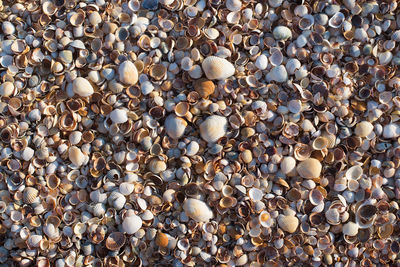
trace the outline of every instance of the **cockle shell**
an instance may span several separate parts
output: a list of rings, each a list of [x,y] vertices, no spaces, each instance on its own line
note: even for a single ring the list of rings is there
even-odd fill
[[[279,83],[282,83],[287,81],[288,79],[288,75],[286,69],[283,65],[280,65],[275,67],[266,75],[267,81],[275,81]]]
[[[203,60],[202,65],[203,70],[207,78],[211,80],[215,79],[218,80],[224,80],[228,78],[233,75],[234,75],[235,71],[235,67],[227,60],[219,57],[213,56],[209,56]]]
[[[106,247],[110,250],[114,251],[118,250],[125,244],[126,240],[126,238],[124,234],[120,232],[113,232],[107,237],[106,242]]]
[[[34,154],[34,150],[32,148],[28,147],[26,147],[21,153],[21,157],[23,160],[28,161],[32,158]]]
[[[255,65],[258,69],[263,70],[265,70],[267,68],[268,64],[268,59],[266,55],[262,54],[258,56],[256,60]]]
[[[373,130],[374,127],[370,122],[366,121],[361,121],[363,122],[359,122],[356,126],[354,132],[357,136],[361,137],[365,137],[369,135]]]
[[[207,206],[207,204],[200,200],[191,198],[189,198],[185,200],[183,204],[183,208],[187,216],[198,222],[207,222],[211,219],[213,218],[213,213],[211,209]]]
[[[227,0],[225,4],[227,9],[231,11],[232,12],[236,12],[240,11],[240,10],[242,6],[242,2],[239,0]]]
[[[14,87],[13,83],[9,82],[5,82],[0,85],[0,95],[3,96],[8,96],[12,95],[14,91]]]
[[[94,90],[92,86],[88,80],[82,77],[78,77],[73,81],[72,88],[73,92],[76,94],[77,94],[82,97],[86,97],[91,96],[94,92]]]
[[[43,237],[40,235],[32,235],[28,238],[27,243],[31,248],[39,247],[41,240],[42,242]]]
[[[119,124],[124,123],[128,120],[127,111],[124,109],[115,109],[110,113],[110,117],[113,122]]]
[[[68,151],[69,159],[73,164],[79,167],[80,166],[84,163],[85,159],[85,156],[79,148],[75,146],[71,146]]]
[[[183,136],[185,130],[187,125],[187,123],[185,119],[178,117],[175,115],[171,114],[166,118],[164,126],[165,126],[166,133],[172,138],[174,139],[178,139]]]
[[[353,236],[357,235],[359,227],[356,223],[352,222],[349,222],[344,225],[342,230],[344,235]]]
[[[305,178],[310,179],[319,177],[322,169],[322,165],[321,164],[317,159],[313,158],[309,158],[299,163],[297,167],[297,171],[302,178]]]
[[[284,157],[281,162],[280,165],[282,173],[287,174],[288,174],[295,170],[296,166],[296,161],[293,157],[287,156],[289,157]]]
[[[169,242],[168,236],[165,234],[161,232],[159,232],[156,237],[156,240],[155,241],[158,246],[163,247],[167,247]]]
[[[137,232],[142,226],[142,219],[136,215],[132,214],[124,219],[122,223],[122,230],[128,234],[133,234]]]
[[[214,93],[215,87],[214,83],[212,81],[205,79],[198,79],[200,80],[196,80],[193,84],[195,91],[199,93],[199,94],[202,98],[206,98],[210,95]]]
[[[30,187],[26,187],[23,192],[23,199],[24,203],[28,204],[32,204],[36,199],[38,196],[39,192],[36,188]]]
[[[294,233],[296,230],[299,224],[299,221],[295,216],[287,215],[280,214],[278,217],[278,223],[280,228],[285,231],[290,233]]]
[[[219,138],[223,137],[226,133],[227,127],[227,119],[224,117],[216,115],[211,115],[213,116],[210,116],[201,123],[199,127],[200,129],[200,134],[202,138],[206,141],[210,143],[216,142]]]
[[[273,35],[276,40],[286,40],[291,38],[292,37],[292,33],[290,29],[288,27],[284,26],[276,26],[273,31]]]
[[[135,66],[132,62],[127,60],[121,63],[118,69],[119,76],[119,80],[123,83],[127,85],[134,85],[137,83],[138,79],[138,72]]]
[[[383,131],[383,137],[388,139],[395,138],[399,137],[400,135],[400,123],[396,122],[398,123],[390,123],[384,126]]]

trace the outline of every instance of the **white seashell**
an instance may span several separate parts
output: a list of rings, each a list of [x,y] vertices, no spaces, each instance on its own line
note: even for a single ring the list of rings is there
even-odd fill
[[[191,69],[193,66],[193,62],[191,58],[189,57],[184,57],[183,59],[182,57],[181,64],[181,68],[186,71],[192,70]]]
[[[227,20],[228,24],[238,24],[241,18],[241,16],[240,12],[230,12],[226,17],[226,22]]]
[[[119,185],[119,192],[124,195],[126,196],[130,195],[133,191],[134,189],[134,185],[130,183],[129,183],[124,182]]]
[[[164,126],[167,133],[170,137],[174,139],[178,139],[183,135],[187,125],[187,122],[182,118],[178,117],[175,115],[171,114],[166,118]]]
[[[333,28],[339,28],[342,24],[344,22],[345,18],[344,14],[340,12],[338,12],[330,18],[328,22],[328,25]]]
[[[3,96],[9,96],[13,94],[14,92],[14,88],[15,88],[13,84],[14,83],[9,82],[5,82],[0,85],[0,95]]]
[[[359,227],[356,223],[352,222],[347,222],[349,223],[344,224],[342,230],[344,235],[352,236],[356,236],[358,232]]]
[[[213,56],[208,56],[210,57],[205,58],[202,63],[202,68],[207,78],[211,80],[213,79],[220,80],[224,80],[233,75],[234,75],[235,71],[235,67],[228,60],[221,58]]]
[[[282,5],[283,1],[284,0],[268,0],[268,3],[270,7],[276,8]]]
[[[233,12],[237,12],[240,11],[240,10],[242,6],[242,2],[239,0],[227,0],[225,4],[227,9]]]
[[[145,210],[141,215],[142,220],[147,221],[149,221],[153,219],[154,217],[153,213],[149,210]]]
[[[195,65],[190,69],[189,73],[188,71],[190,77],[194,79],[200,79],[203,74],[203,72],[200,66],[201,65]]]
[[[260,189],[256,188],[251,188],[249,191],[249,198],[254,202],[256,202],[262,200],[264,194],[263,193]]]
[[[289,100],[288,107],[287,105],[289,111],[295,114],[299,113],[301,111],[302,107],[301,101],[299,100],[291,100],[290,102]]]
[[[79,131],[76,131],[72,132],[69,136],[69,140],[72,145],[76,145],[77,144],[81,141],[82,134],[83,133]]]
[[[113,122],[117,124],[125,123],[128,119],[127,112],[125,109],[115,109],[110,113],[110,117]]]
[[[256,67],[261,70],[265,70],[267,68],[268,64],[268,59],[266,55],[262,54],[261,55],[257,57],[255,64]]]
[[[279,83],[282,83],[287,81],[288,79],[288,75],[286,69],[283,65],[279,65],[279,66],[274,67],[267,75],[266,77],[268,82],[273,81],[275,81]]]
[[[102,194],[99,190],[95,190],[90,193],[90,198],[93,202],[97,203],[101,203],[106,201],[107,197],[107,194],[103,193]]]
[[[390,51],[386,51],[384,52],[379,54],[379,63],[382,65],[386,65],[390,63],[392,61],[393,55]]]
[[[40,243],[43,238],[41,235],[32,235],[28,238],[27,243],[31,248],[39,247]]]
[[[79,167],[80,166],[84,163],[85,157],[85,156],[79,148],[75,146],[71,146],[68,151],[69,159],[73,164]]]
[[[283,158],[280,164],[280,166],[282,173],[287,174],[288,174],[294,171],[296,166],[296,160],[292,157],[288,156]]]
[[[92,210],[92,214],[96,217],[102,217],[106,212],[106,205],[102,203],[97,203],[93,206]]]
[[[298,70],[301,66],[301,62],[298,59],[294,58],[290,58],[286,63],[286,69],[289,75],[293,75],[297,69]]]
[[[183,204],[183,208],[187,216],[198,222],[207,222],[211,219],[213,218],[213,213],[211,209],[207,206],[207,204],[200,200],[191,198],[189,198],[185,200]]]
[[[352,179],[357,180],[362,176],[363,172],[363,170],[361,166],[357,165],[355,166],[353,166],[346,171],[346,175],[345,173],[347,179]]]
[[[269,62],[274,66],[276,66],[281,65],[281,64],[283,60],[283,55],[281,51],[277,49],[275,49],[272,53],[270,57],[269,58]]]
[[[123,83],[127,85],[134,85],[137,83],[138,79],[138,72],[135,65],[130,61],[126,60],[127,61],[122,62],[119,67],[118,70],[119,76],[119,80]]]
[[[196,155],[199,150],[199,146],[198,142],[194,141],[191,141],[188,145],[186,149],[186,155],[188,156],[192,156]]]
[[[390,123],[386,125],[385,125],[383,129],[383,137],[388,139],[392,138],[396,138],[400,136],[400,124],[398,123]]]
[[[11,35],[15,33],[15,27],[12,23],[8,21],[4,21],[3,23],[2,21],[2,27],[3,33],[7,35]]]
[[[210,143],[216,142],[219,138],[223,137],[226,133],[227,127],[227,119],[224,117],[216,115],[211,115],[213,116],[209,116],[206,120],[201,123],[199,127],[200,129],[200,134],[202,138],[206,141]]]
[[[34,154],[34,150],[32,148],[28,147],[26,147],[21,153],[21,157],[24,161],[28,161],[32,158]]]
[[[276,26],[273,31],[273,35],[276,40],[286,40],[291,38],[292,37],[292,33],[290,29],[288,27],[284,26]]]
[[[153,84],[149,81],[145,81],[141,83],[141,90],[143,95],[147,95],[151,93],[154,89],[154,88]]]
[[[310,179],[319,177],[322,169],[322,167],[321,162],[314,158],[309,158],[299,163],[297,167],[297,171],[302,178]]]
[[[175,1],[173,0],[159,0],[159,3],[165,5],[169,5],[173,3]]]
[[[122,230],[128,234],[133,234],[137,232],[142,226],[142,219],[136,215],[132,214],[124,219],[122,223]]]
[[[362,137],[366,137],[373,131],[374,127],[370,122],[366,121],[362,121],[357,124],[354,131],[357,136]]]
[[[82,77],[78,77],[73,81],[72,88],[73,92],[76,94],[77,94],[82,97],[86,97],[91,96],[94,92],[94,90],[92,86],[88,80]]]
[[[36,188],[30,187],[26,187],[23,192],[23,199],[24,203],[29,204],[31,204],[35,202],[39,194],[39,192]]]
[[[111,193],[108,198],[108,203],[113,206],[116,210],[121,210],[124,206],[126,202],[126,199],[124,195],[116,191],[111,192]]]
[[[298,227],[299,221],[295,216],[290,215],[286,215],[280,214],[278,217],[278,223],[280,228],[285,231],[290,233],[294,233]]]

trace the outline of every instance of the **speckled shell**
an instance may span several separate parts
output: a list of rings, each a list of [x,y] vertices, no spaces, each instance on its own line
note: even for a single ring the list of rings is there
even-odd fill
[[[213,116],[208,117],[205,121],[201,123],[199,127],[201,136],[204,140],[210,143],[216,142],[219,138],[223,137],[226,133],[227,127],[227,119],[224,117],[216,115],[211,115]]]
[[[183,204],[183,208],[187,216],[198,222],[207,222],[211,219],[213,218],[213,213],[211,209],[207,206],[207,204],[200,200],[191,198],[189,198],[185,200]]]
[[[235,67],[228,60],[218,57],[214,56],[210,56],[206,58],[205,58],[203,62],[202,63],[202,67],[205,74],[208,79],[213,80],[224,80],[228,78],[233,75],[234,75],[235,71]]]

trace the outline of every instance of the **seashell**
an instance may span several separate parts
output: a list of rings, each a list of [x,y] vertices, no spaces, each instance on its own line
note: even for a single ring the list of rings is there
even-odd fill
[[[24,161],[28,161],[31,160],[34,154],[34,150],[32,148],[28,147],[26,147],[21,153],[21,157]]]
[[[276,40],[282,40],[284,41],[288,39],[292,38],[292,33],[290,29],[288,27],[284,26],[276,26],[273,31],[273,35]]]
[[[236,198],[228,196],[224,196],[226,197],[222,197],[219,202],[219,206],[223,209],[231,208],[232,207],[236,206],[237,202]]]
[[[289,101],[289,102],[287,106],[289,111],[295,114],[298,114],[302,109],[302,105],[300,100],[293,100]]]
[[[117,124],[125,123],[128,119],[127,112],[125,109],[115,109],[110,113],[110,117],[113,122]]]
[[[14,87],[13,83],[9,82],[3,82],[0,86],[0,95],[3,96],[7,96],[5,97],[13,95],[14,91]]]
[[[200,80],[196,80],[193,84],[195,91],[198,92],[201,97],[206,99],[207,98],[214,93],[215,88],[215,84],[211,81],[206,79],[198,79]]]
[[[338,210],[339,209],[331,208],[325,212],[325,216],[328,223],[332,225],[338,225],[340,222],[340,214]]]
[[[242,2],[239,0],[227,0],[225,4],[227,9],[231,11],[232,12],[236,12],[240,11],[242,6]]]
[[[97,203],[93,206],[92,211],[93,216],[99,217],[103,216],[106,212],[106,205],[102,203]]]
[[[152,91],[153,93],[154,88],[154,85],[149,81],[143,81],[145,82],[141,83],[141,90],[143,95],[149,95]]]
[[[185,70],[186,71],[190,71],[193,66],[193,60],[189,57],[184,57],[181,61],[181,69]]]
[[[398,138],[400,135],[400,127],[399,123],[390,123],[386,125],[385,125],[383,129],[383,137],[387,139]]]
[[[134,190],[134,185],[130,183],[124,182],[119,185],[119,192],[124,195],[127,196],[131,194]]]
[[[322,169],[322,165],[321,164],[317,159],[313,158],[309,158],[299,163],[297,167],[297,171],[299,175],[303,178],[310,179],[319,177]]]
[[[187,216],[191,218],[197,222],[207,222],[211,219],[213,218],[213,213],[211,209],[207,206],[207,204],[200,200],[191,198],[189,198],[185,200],[183,204],[183,208]]]
[[[294,233],[296,230],[299,224],[299,220],[294,216],[290,215],[286,215],[280,214],[278,217],[277,221],[279,225],[280,228],[285,231],[290,233]]]
[[[322,193],[317,189],[312,189],[309,194],[309,199],[311,203],[312,204],[316,206],[321,204],[321,203],[323,204],[324,197]]]
[[[91,96],[94,92],[94,90],[92,86],[89,81],[82,77],[78,77],[73,81],[72,85],[72,89],[75,94],[77,94],[82,97],[86,97]]]
[[[345,173],[347,179],[352,179],[356,180],[360,179],[363,173],[363,170],[361,166],[357,165],[355,166],[353,166],[346,171],[346,175]]]
[[[250,199],[255,202],[263,200],[262,199],[264,194],[260,189],[256,188],[251,188],[248,193]]]
[[[158,81],[163,79],[165,76],[167,72],[167,68],[164,65],[160,64],[155,64],[150,68],[149,73],[149,75],[154,79]]]
[[[330,18],[328,22],[328,25],[333,28],[339,28],[342,24],[344,22],[345,18],[344,14],[340,12],[338,12]]]
[[[261,70],[265,70],[267,68],[268,64],[268,59],[266,55],[262,54],[258,56],[255,62],[255,66],[259,69]]]
[[[313,139],[312,145],[312,148],[315,150],[322,150],[326,148],[327,148],[328,144],[328,139],[322,136],[317,137],[314,141]]]
[[[85,156],[79,148],[75,146],[71,146],[68,151],[69,160],[70,160],[74,165],[79,167],[79,166],[83,165],[83,164],[85,160]]]
[[[166,119],[164,125],[166,132],[172,139],[178,139],[183,136],[185,130],[187,125],[187,122],[182,118],[176,116],[176,115],[170,114]]]
[[[299,143],[295,145],[294,152],[294,156],[296,160],[303,161],[309,158],[312,152],[312,150],[310,146],[306,144]]]
[[[135,65],[130,61],[126,60],[120,64],[118,69],[119,77],[120,82],[121,82],[127,85],[134,85],[137,83],[138,79],[138,72]]]
[[[60,184],[61,181],[60,180],[55,174],[51,174],[46,177],[46,183],[49,188],[53,190],[57,188]]]
[[[305,30],[309,30],[314,24],[314,17],[312,15],[308,14],[306,14],[299,20],[299,24],[298,25],[300,29],[304,31]]]
[[[215,79],[218,80],[224,80],[230,77],[230,76],[234,75],[235,72],[235,68],[230,62],[225,59],[213,56],[208,56],[210,57],[205,58],[202,63],[202,68],[207,78],[211,80]]]
[[[124,234],[120,232],[113,232],[107,237],[106,242],[106,248],[112,251],[116,251],[123,247],[126,241],[126,238]]]
[[[2,29],[4,33],[4,34],[9,35],[13,35],[15,32],[15,27],[12,23],[8,21],[4,21],[3,23],[2,21]]]
[[[102,22],[102,19],[100,15],[97,11],[95,11],[90,13],[88,18],[91,25],[96,26]]]
[[[285,67],[282,65],[280,65],[275,67],[266,75],[267,81],[275,81],[279,83],[282,83],[287,81],[288,79],[288,74]]]
[[[283,60],[283,56],[282,52],[278,49],[275,49],[272,53],[270,57],[269,56],[269,61],[273,66],[277,66],[281,65],[281,64]]]
[[[213,143],[215,142],[222,137],[225,136],[227,128],[227,119],[224,117],[216,115],[211,115],[213,116],[210,116],[201,123],[199,127],[200,131],[200,134],[203,139],[209,143]]]
[[[372,132],[374,127],[370,122],[366,121],[364,121],[357,123],[357,124],[354,131],[355,134],[360,137],[366,137]]]
[[[163,247],[167,247],[169,242],[168,236],[165,234],[161,232],[158,232],[156,236],[156,237],[155,241],[158,246]]]
[[[296,160],[292,157],[288,156],[283,158],[280,164],[281,171],[286,175],[291,173],[295,170],[296,166]]]
[[[136,233],[142,226],[142,219],[136,215],[132,214],[124,218],[123,222],[122,223],[122,227],[123,231],[130,235]]]
[[[347,222],[349,223],[344,224],[342,230],[343,234],[345,235],[352,236],[356,236],[358,232],[359,227],[356,223],[352,222]]]
[[[157,174],[162,172],[166,170],[167,167],[165,162],[156,158],[153,158],[148,165],[149,170],[153,173]]]
[[[31,248],[36,248],[40,246],[40,242],[42,241],[43,237],[40,235],[31,235],[27,240],[27,245]]]
[[[36,188],[30,187],[26,187],[23,192],[23,202],[27,204],[31,204],[35,202],[39,194],[39,192]]]
[[[180,117],[183,117],[187,115],[189,111],[190,106],[189,105],[187,102],[180,102],[176,104],[174,110],[176,115]]]

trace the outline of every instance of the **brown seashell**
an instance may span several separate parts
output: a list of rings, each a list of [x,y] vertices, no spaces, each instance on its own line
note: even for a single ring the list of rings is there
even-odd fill
[[[161,232],[158,232],[155,241],[158,246],[163,247],[167,247],[169,242],[168,236],[165,234]]]
[[[118,250],[125,244],[126,240],[126,238],[124,234],[120,232],[114,232],[110,234],[106,240],[106,247],[110,250],[114,251]]]
[[[198,80],[197,80],[193,83],[195,91],[198,92],[201,97],[206,99],[207,98],[214,93],[215,88],[215,84],[210,80],[204,79],[200,79]]]
[[[46,183],[49,188],[52,189],[52,190],[57,188],[60,184],[60,180],[55,174],[51,174],[46,177]]]
[[[161,64],[156,64],[152,66],[149,71],[149,75],[154,79],[157,80],[162,80],[165,76],[167,72],[167,70],[165,66]]]

